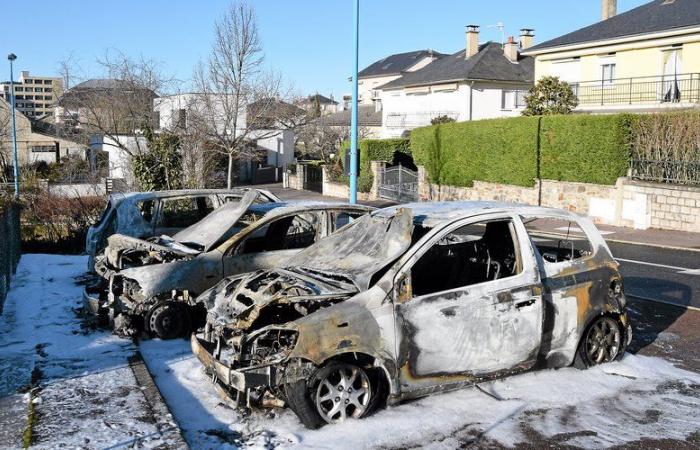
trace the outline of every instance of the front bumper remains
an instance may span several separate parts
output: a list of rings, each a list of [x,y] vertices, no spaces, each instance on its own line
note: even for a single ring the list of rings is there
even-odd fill
[[[230,367],[217,360],[214,355],[215,350],[213,344],[208,342],[194,334],[191,335],[191,345],[193,352],[197,357],[204,367],[206,372],[210,374],[219,385],[228,389],[232,389],[241,393],[247,393],[250,389],[273,386],[276,378],[276,370],[275,366],[264,366],[236,369]]]

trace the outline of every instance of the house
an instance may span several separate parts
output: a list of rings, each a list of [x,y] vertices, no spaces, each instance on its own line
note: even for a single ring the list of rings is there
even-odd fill
[[[21,166],[42,161],[48,163],[58,163],[62,158],[70,156],[86,157],[86,146],[57,135],[51,128],[42,123],[31,120],[18,110],[15,115],[17,136],[18,162]],[[11,126],[11,106],[5,99],[0,99],[0,160],[11,161],[13,149]]]
[[[536,79],[546,76],[555,76],[571,84],[579,101],[578,112],[653,111],[700,106],[700,0],[656,0],[617,15],[617,0],[602,0],[602,21],[531,47],[524,54],[534,57]]]
[[[382,112],[376,110],[375,105],[358,104],[358,126],[361,137],[371,139],[380,138],[382,131]],[[342,134],[348,134],[343,132],[346,128],[349,134],[349,130],[351,123],[351,110],[347,109],[330,115],[323,116],[317,120],[317,124],[322,127],[328,127],[336,129]]]
[[[11,90],[14,92],[16,109],[31,119],[39,119],[53,115],[56,99],[62,95],[63,89],[63,80],[59,77],[40,76],[32,74],[28,71],[21,71],[19,79],[12,83],[9,81],[0,83],[0,99],[4,99],[9,102],[11,95]]]
[[[466,28],[466,47],[452,54],[441,56],[432,62],[419,69],[405,73],[395,79],[375,88],[381,100],[382,110],[382,137],[398,137],[415,128],[429,125],[433,119],[444,116],[457,121],[465,121],[519,115],[524,107],[524,95],[534,82],[534,59],[519,52],[530,46],[533,40],[532,29],[521,29],[520,43],[516,43],[511,37],[506,44],[491,42],[479,44],[479,26],[471,25]]]
[[[332,94],[330,98],[317,93],[317,94],[309,96],[297,103],[298,106],[308,112],[313,112],[317,104],[320,110],[320,115],[332,114],[338,112],[339,108],[339,103],[333,99]]]
[[[373,105],[381,101],[377,88],[389,82],[397,79],[408,73],[416,71],[428,65],[440,57],[445,55],[428,49],[395,54],[386,57],[369,65],[358,74],[358,103],[362,105]],[[344,109],[350,109],[351,96],[347,94],[344,98]],[[374,106],[378,112],[381,108],[381,104]]]

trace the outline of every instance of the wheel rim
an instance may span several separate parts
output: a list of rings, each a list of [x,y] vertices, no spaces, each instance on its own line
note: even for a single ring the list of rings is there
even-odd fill
[[[182,320],[174,306],[168,305],[161,305],[154,311],[150,318],[150,327],[152,332],[162,338],[167,338],[177,336],[182,330]]]
[[[349,418],[360,418],[367,411],[372,393],[369,379],[365,371],[359,368],[350,366],[343,366],[333,370],[322,379],[317,387],[316,398],[316,406],[319,413],[324,420],[329,423],[335,423],[343,421]]]
[[[589,360],[593,364],[599,364],[612,361],[617,357],[620,350],[621,336],[620,328],[614,320],[606,317],[598,320],[589,330],[586,342],[586,354]]]

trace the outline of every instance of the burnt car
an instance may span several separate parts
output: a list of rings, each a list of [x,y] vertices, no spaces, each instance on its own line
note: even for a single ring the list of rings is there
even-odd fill
[[[486,380],[536,368],[587,367],[621,358],[631,338],[621,275],[609,249],[594,225],[586,218],[561,210],[488,202],[415,203],[380,210],[359,219],[290,259],[283,267],[226,278],[196,299],[208,309],[205,329],[191,336],[191,346],[218,389],[240,404],[288,405],[308,428],[365,416],[379,405],[464,387]]]
[[[345,224],[371,211],[370,207],[358,205],[307,202],[285,203],[280,202],[255,204],[256,192],[250,191],[239,203],[224,205],[196,224],[175,234],[172,238],[162,237],[146,241],[119,235],[110,236],[104,259],[96,263],[96,270],[106,279],[106,290],[99,292],[85,290],[85,302],[89,309],[106,315],[117,333],[125,335],[134,335],[143,331],[163,339],[189,334],[191,328],[196,327],[202,311],[195,307],[194,300],[196,296],[217,283],[226,276],[284,264],[287,259],[326,236]]]
[[[116,193],[109,196],[106,207],[98,221],[88,229],[86,240],[86,252],[88,256],[88,272],[94,272],[95,257],[106,247],[108,237],[117,233],[138,238],[145,238],[161,235],[170,235],[199,221],[212,211],[225,203],[239,201],[249,189],[245,187],[227,190],[179,190],[148,192]],[[259,193],[258,202],[274,202],[280,200],[269,191],[256,189]]]

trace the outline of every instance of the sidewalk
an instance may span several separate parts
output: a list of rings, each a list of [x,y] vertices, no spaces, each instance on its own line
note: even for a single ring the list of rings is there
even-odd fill
[[[597,225],[606,241],[665,248],[700,252],[700,233],[685,232],[654,229],[640,230],[629,228],[606,225]],[[282,199],[287,200],[314,200],[330,202],[347,201],[347,199],[325,196],[315,192],[289,189],[282,188],[281,182],[276,184],[260,185],[254,187],[269,190]],[[379,207],[386,207],[395,203],[385,199],[361,203]]]

